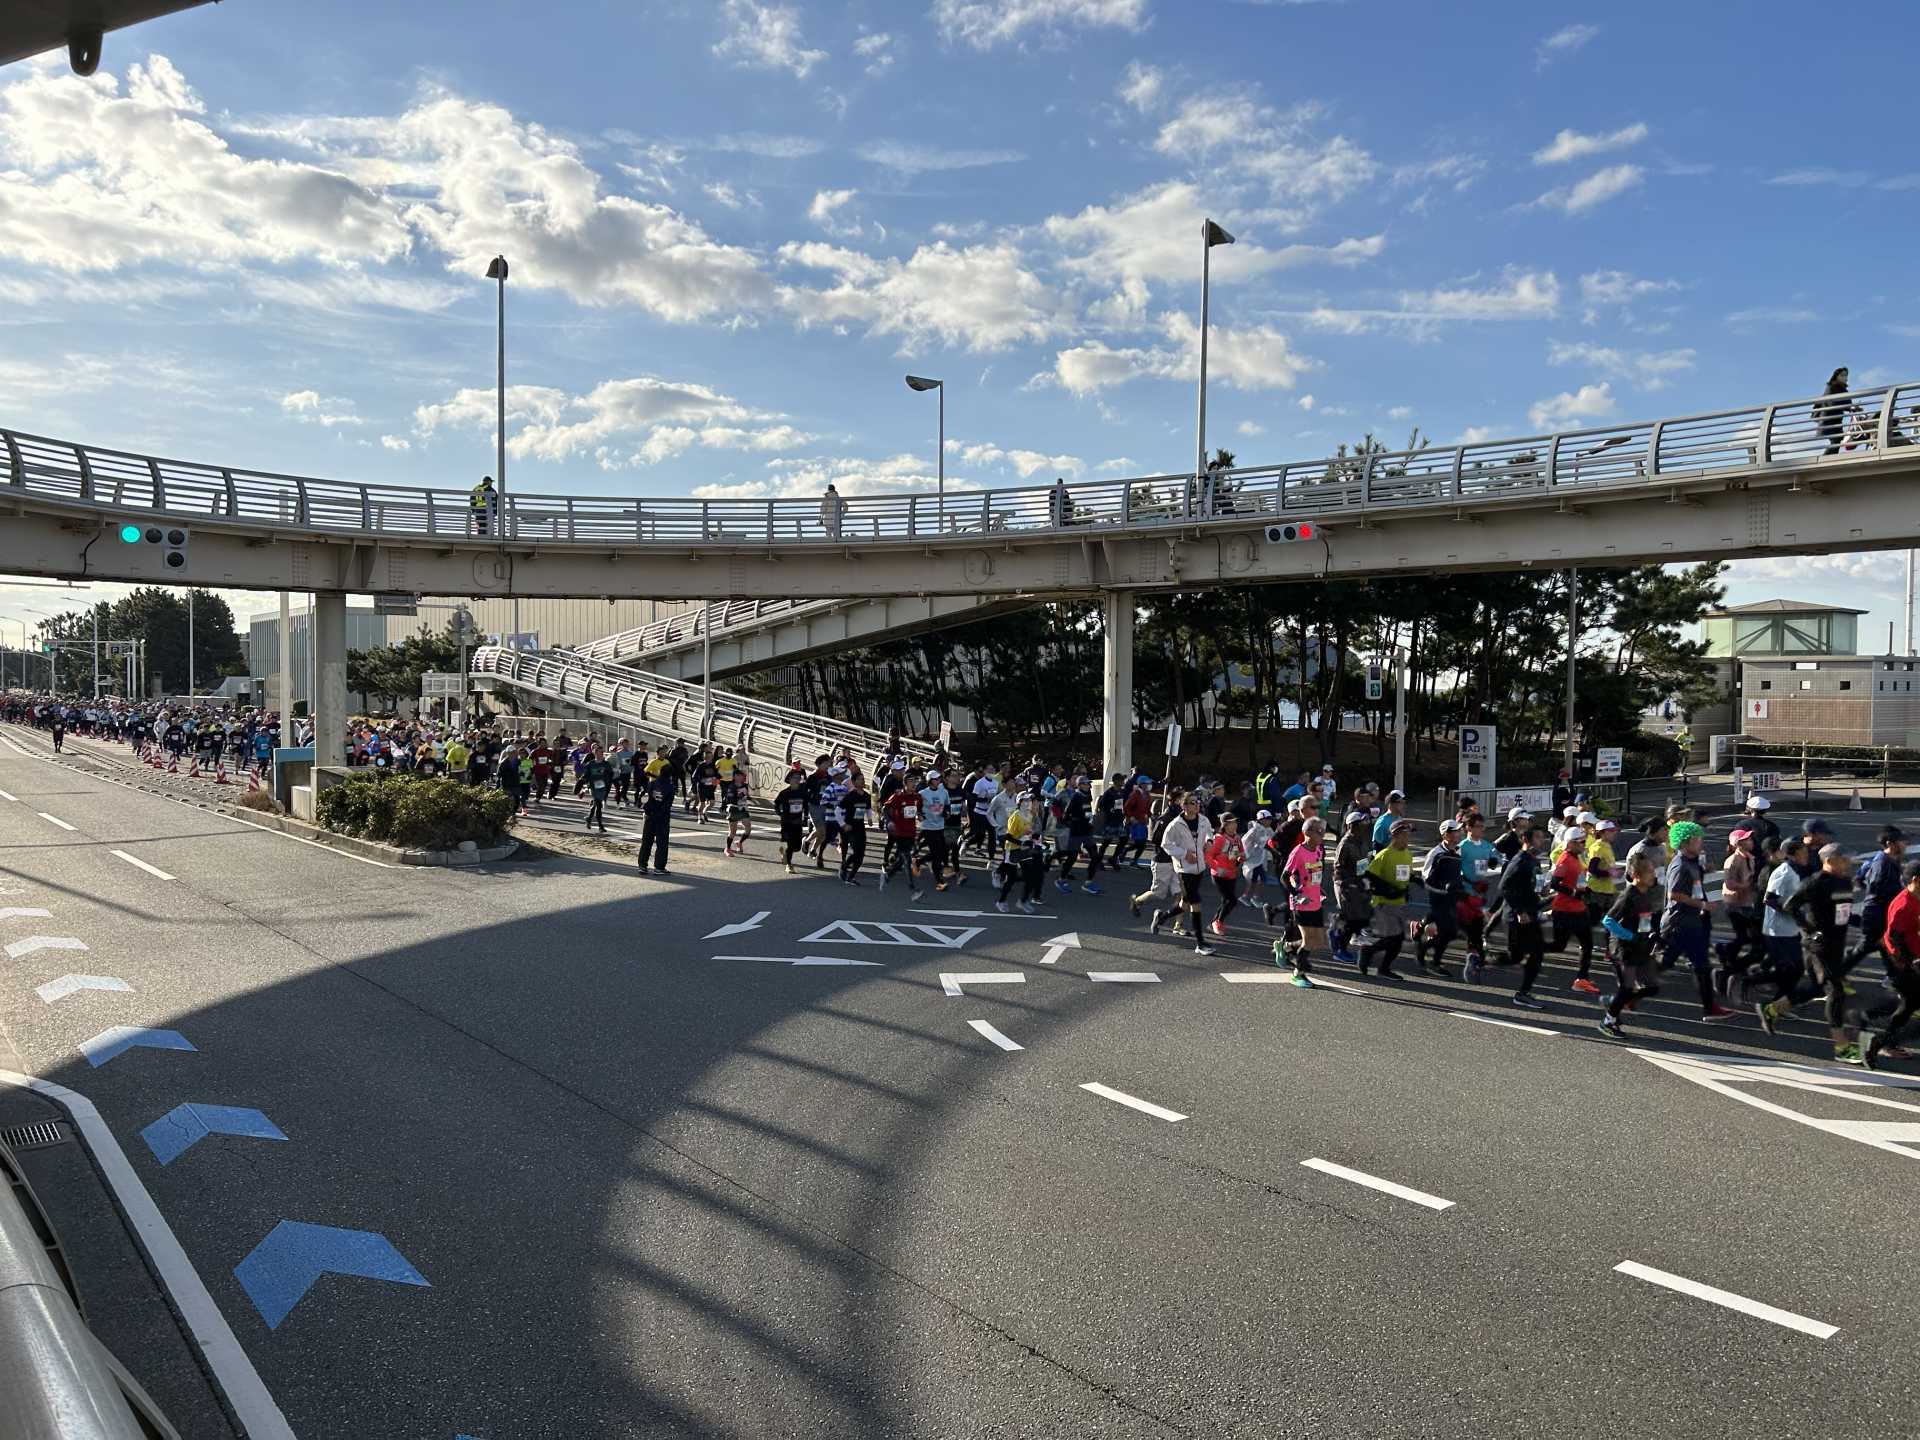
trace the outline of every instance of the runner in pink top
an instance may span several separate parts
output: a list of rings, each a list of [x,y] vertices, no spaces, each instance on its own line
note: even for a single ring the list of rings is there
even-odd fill
[[[1311,989],[1309,951],[1324,943],[1323,884],[1323,856],[1324,822],[1316,816],[1304,825],[1300,842],[1289,856],[1282,870],[1282,881],[1290,900],[1292,927],[1288,935],[1273,944],[1276,967],[1291,960],[1294,986]]]

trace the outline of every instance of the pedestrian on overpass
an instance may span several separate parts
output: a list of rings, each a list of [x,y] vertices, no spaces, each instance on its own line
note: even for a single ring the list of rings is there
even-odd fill
[[[643,815],[642,838],[637,860],[639,870],[644,873],[648,870],[651,857],[653,873],[662,875],[667,874],[670,829],[676,786],[667,768],[663,766],[648,776],[643,796]]]
[[[493,476],[484,476],[481,482],[473,487],[469,497],[475,536],[485,537],[490,534],[492,517],[496,499]]]
[[[823,531],[829,538],[841,539],[846,502],[830,481],[822,497],[820,508],[820,520]]]

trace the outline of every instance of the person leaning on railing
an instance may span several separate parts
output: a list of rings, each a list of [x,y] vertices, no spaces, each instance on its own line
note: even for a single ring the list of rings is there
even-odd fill
[[[494,479],[490,476],[484,476],[481,482],[474,486],[470,494],[470,504],[474,534],[485,538],[490,532],[490,520],[495,498]]]

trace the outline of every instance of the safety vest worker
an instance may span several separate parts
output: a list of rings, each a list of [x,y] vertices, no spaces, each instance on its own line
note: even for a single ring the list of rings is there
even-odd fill
[[[1257,805],[1270,806],[1278,802],[1278,775],[1275,770],[1270,769],[1259,774],[1255,782],[1255,798]]]
[[[490,515],[495,497],[494,482],[492,476],[487,476],[471,490],[470,502],[477,534],[487,534]]]

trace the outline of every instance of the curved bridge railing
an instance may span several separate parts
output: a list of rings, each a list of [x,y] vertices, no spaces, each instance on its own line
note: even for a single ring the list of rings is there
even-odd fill
[[[1414,505],[1455,504],[1653,486],[1668,480],[1860,460],[1920,442],[1920,382],[1718,412],[1502,440],[1183,475],[1080,481],[1074,484],[927,494],[845,496],[837,505],[813,499],[711,499],[576,497],[515,492],[482,521],[465,491],[323,479],[164,459],[0,429],[2,484],[64,502],[238,522],[314,534],[506,541],[534,545],[830,545],[882,541],[979,543],[986,536],[1081,534],[1288,516],[1337,518]]]
[[[699,605],[635,628],[602,637],[575,648],[574,653],[589,659],[614,661],[699,642],[708,633],[717,638],[751,632],[782,621],[831,612],[855,601],[771,599],[767,600],[739,600]]]
[[[816,755],[847,748],[871,775],[889,744],[886,732],[713,689],[711,712],[706,711],[703,687],[566,652],[527,652],[483,646],[472,655],[471,671],[629,723],[644,733],[741,748],[756,761],[799,761],[810,764]],[[911,756],[931,759],[936,747],[931,740],[909,739],[904,742]]]

